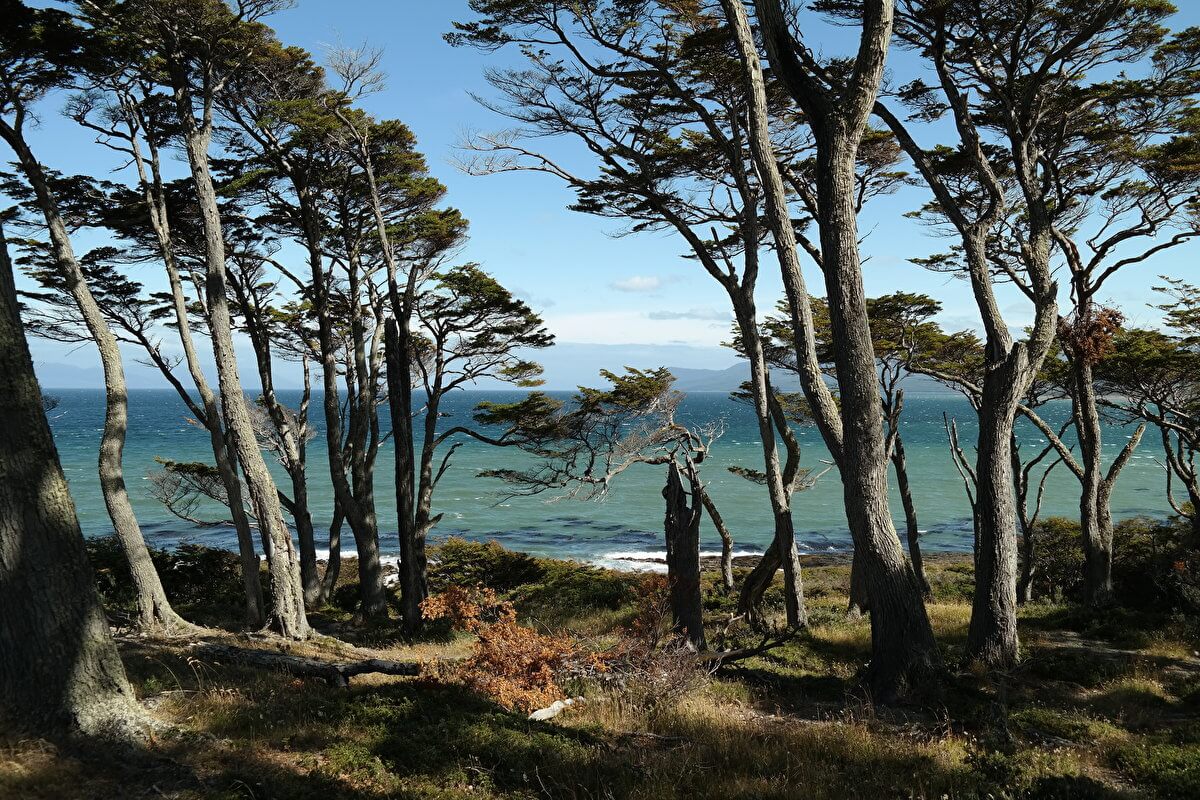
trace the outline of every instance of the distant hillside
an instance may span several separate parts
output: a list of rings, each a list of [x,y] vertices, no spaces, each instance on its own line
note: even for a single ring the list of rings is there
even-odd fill
[[[750,378],[749,363],[744,361],[724,369],[680,368],[672,367],[668,369],[676,376],[675,388],[686,393],[697,392],[729,392],[735,390]],[[952,390],[925,376],[919,375],[909,375],[902,384],[907,394],[953,394]],[[799,382],[795,375],[772,370],[772,383],[782,391],[800,391]]]

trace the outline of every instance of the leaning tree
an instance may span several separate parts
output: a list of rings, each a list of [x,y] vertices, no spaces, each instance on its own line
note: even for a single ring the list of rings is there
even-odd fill
[[[675,627],[698,650],[706,647],[701,589],[699,526],[704,510],[704,489],[698,469],[721,431],[718,424],[701,429],[687,427],[675,419],[683,394],[670,388],[675,377],[665,368],[644,371],[628,367],[623,374],[601,371],[611,385],[605,389],[583,387],[571,401],[565,403],[538,392],[514,403],[481,403],[476,410],[476,421],[500,431],[491,436],[496,443],[521,448],[534,458],[530,466],[483,470],[480,475],[506,481],[508,496],[531,496],[553,491],[559,498],[604,499],[619,476],[638,465],[666,465],[664,530],[671,604]]]

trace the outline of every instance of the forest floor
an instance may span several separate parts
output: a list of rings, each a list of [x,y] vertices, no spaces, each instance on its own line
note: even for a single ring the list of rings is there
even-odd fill
[[[931,557],[928,570],[935,597],[928,607],[947,668],[941,695],[920,705],[873,706],[861,680],[869,649],[869,621],[846,619],[847,566],[810,560],[805,576],[811,626],[804,634],[760,656],[664,683],[614,688],[584,681],[564,688],[584,699],[549,722],[536,722],[450,680],[366,675],[353,678],[349,689],[203,655],[203,641],[120,637],[121,652],[140,698],[168,728],[142,755],[62,751],[45,742],[0,733],[0,798],[174,798],[368,800],[394,798],[1200,798],[1200,643],[1196,621],[1114,609],[1095,615],[1065,605],[1033,604],[1021,609],[1022,663],[1005,675],[976,670],[962,660],[970,609],[970,557]],[[546,631],[597,642],[632,620],[643,576],[505,556],[503,595],[514,602],[524,622]],[[217,630],[205,641],[240,648],[276,650],[328,660],[375,658],[425,661],[466,658],[475,644],[470,634],[441,631],[415,643],[403,641],[393,626],[358,627],[349,612],[332,608],[313,617],[318,630],[339,636],[296,645]],[[475,580],[496,566],[461,555],[443,564],[442,580]],[[728,616],[731,602],[706,586],[714,632]]]

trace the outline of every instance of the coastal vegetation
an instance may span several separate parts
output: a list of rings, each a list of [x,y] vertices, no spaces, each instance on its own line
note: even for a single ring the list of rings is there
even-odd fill
[[[738,532],[707,489],[723,426],[685,419],[669,368],[613,365],[566,400],[545,390],[539,358],[556,339],[534,303],[475,263],[459,263],[468,228],[404,121],[368,113],[385,84],[378,50],[334,47],[319,57],[281,40],[269,21],[289,0],[0,0],[0,139],[10,155],[0,192],[0,614],[0,797],[1196,797],[1200,787],[1200,290],[1185,276],[1155,276],[1153,266],[1200,235],[1200,28],[1177,28],[1165,0],[1034,0],[958,3],[935,0],[586,0],[471,0],[446,22],[448,44],[513,59],[484,75],[494,94],[480,101],[512,129],[466,136],[458,166],[470,176],[531,171],[571,191],[569,210],[674,241],[698,279],[718,286],[733,320],[728,347],[747,363],[749,378],[733,396],[754,416],[756,463],[732,467],[770,511],[769,544],[761,555],[734,557]],[[663,574],[620,572],[433,534],[451,508],[437,489],[467,441],[494,455],[475,478],[500,495],[601,501],[618,481],[663,486]],[[206,441],[204,462],[160,454],[149,492],[186,525],[229,525],[238,550],[148,547],[125,481],[129,352],[156,369]],[[28,344],[36,336],[94,346],[104,374],[104,418],[95,468],[113,536],[84,539]],[[946,417],[945,436],[973,533],[969,556],[927,552],[905,446],[905,380],[921,374],[964,396],[976,418],[973,443]],[[898,287],[870,297],[864,284],[863,209],[903,190],[922,194],[906,217],[946,241],[945,252],[909,260],[968,284],[980,328],[946,330],[939,298]],[[817,479],[841,484],[848,557],[801,555],[795,521]],[[58,171],[36,124],[57,110],[123,165],[114,175]],[[1153,518],[1113,519],[1113,490],[1139,447],[1160,458],[1167,505]],[[1140,270],[1161,295],[1159,326],[1105,299],[1115,274]],[[485,381],[521,390],[517,400],[479,402],[469,419],[447,420],[447,397]],[[1079,488],[1077,519],[1043,514],[1047,475],[1067,471]],[[850,32],[851,54],[829,58],[807,34],[810,21]],[[380,514],[375,476],[381,455],[393,477],[395,514]],[[327,536],[318,536],[312,497],[328,485],[335,504]],[[298,403],[285,401],[275,372],[287,361],[304,377]],[[703,558],[699,530],[704,518],[721,534],[720,558]],[[802,428],[819,435],[827,462],[799,448]],[[1128,426],[1125,443],[1105,449],[1105,420]],[[1064,424],[1048,420],[1049,402],[1070,407]]]

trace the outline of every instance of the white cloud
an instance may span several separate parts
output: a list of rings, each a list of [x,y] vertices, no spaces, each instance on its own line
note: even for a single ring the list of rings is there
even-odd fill
[[[629,278],[615,281],[610,284],[611,288],[621,292],[642,293],[656,291],[661,288],[663,284],[663,280],[656,276],[633,276]]]
[[[652,311],[647,313],[648,318],[654,320],[694,320],[717,321],[728,321],[732,316],[730,312],[711,308],[694,308],[684,311]]]

